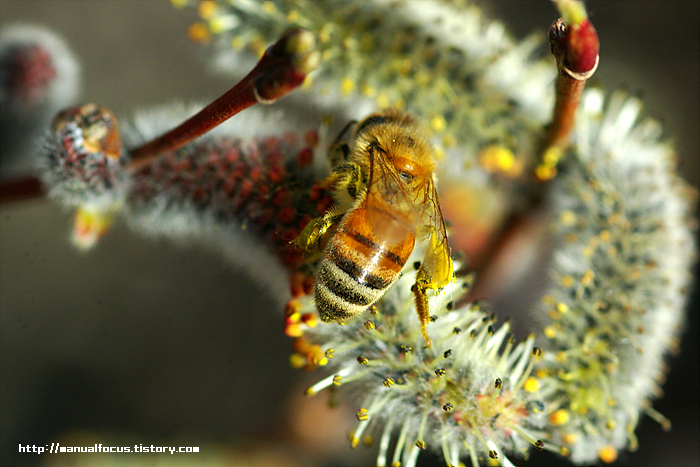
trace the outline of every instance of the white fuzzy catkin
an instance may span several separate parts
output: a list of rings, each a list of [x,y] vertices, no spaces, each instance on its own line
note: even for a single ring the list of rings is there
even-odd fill
[[[575,149],[549,195],[554,211],[554,231],[560,243],[555,251],[550,272],[552,284],[539,311],[542,317],[549,317],[542,346],[549,358],[541,366],[549,376],[544,379],[550,406],[568,411],[568,422],[558,424],[552,432],[555,442],[570,445],[572,462],[582,464],[596,461],[602,449],[635,448],[636,440],[633,433],[641,413],[647,412],[667,425],[665,420],[649,408],[663,374],[665,353],[677,346],[677,335],[684,322],[684,311],[691,276],[690,268],[697,256],[690,228],[689,186],[675,174],[674,152],[667,143],[659,142],[662,127],[652,119],[637,122],[641,109],[640,100],[626,96],[621,92],[613,93],[603,107],[603,94],[597,90],[588,90],[583,100],[575,135]]]
[[[306,358],[318,352],[317,361],[327,366],[324,370],[329,376],[307,390],[309,396],[327,387],[337,388],[339,395],[354,394],[359,422],[350,442],[355,445],[368,436],[380,438],[377,465],[416,465],[419,453],[425,449],[441,453],[449,465],[458,465],[461,459],[470,459],[473,465],[480,465],[479,459],[496,458],[504,465],[511,465],[506,453],[526,454],[529,446],[535,444],[558,451],[557,447],[538,442],[544,435],[545,408],[530,373],[541,352],[534,345],[534,335],[517,345],[507,322],[497,326],[495,316],[489,316],[478,303],[453,309],[453,304],[462,297],[468,287],[462,282],[452,282],[431,299],[430,307],[435,319],[427,327],[433,346],[426,348],[415,310],[412,289],[416,272],[408,270],[368,312],[345,324],[319,325],[307,330],[301,340],[309,344],[295,347],[307,349]],[[314,312],[312,301],[307,298],[300,301],[299,312]],[[397,442],[389,452],[390,439],[395,432],[400,432]],[[414,259],[419,260],[422,249],[418,248]]]
[[[317,35],[322,61],[307,84],[308,98],[322,107],[355,109],[360,101],[364,109],[370,102],[377,108],[404,107],[428,122],[436,145],[445,150],[454,149],[463,164],[468,164],[485,144],[499,144],[523,152],[536,143],[531,140],[535,131],[549,118],[553,97],[552,83],[556,75],[556,68],[545,61],[535,62],[531,56],[543,42],[543,35],[515,45],[500,22],[486,21],[478,7],[465,2],[422,0],[400,1],[373,0],[359,2],[345,1],[255,2],[219,1],[199,10],[204,25],[213,37],[216,45],[215,61],[220,68],[239,75],[240,64],[250,51],[243,46],[254,44],[257,52],[291,26],[302,26]],[[177,0],[174,4],[198,3]]]
[[[61,37],[44,27],[27,24],[11,24],[2,26],[0,36],[0,152],[2,163],[0,167],[0,177],[7,178],[26,175],[31,168],[34,161],[32,156],[38,148],[37,140],[44,134],[56,112],[69,105],[74,104],[81,86],[81,66],[71,50]],[[28,69],[18,70],[13,62],[21,54],[25,54],[25,61],[32,53],[32,47],[46,55],[40,58],[34,57],[35,62],[45,61],[41,67],[38,63],[25,63],[24,66],[39,68],[33,73],[44,73],[44,76],[17,76],[19,72],[26,73]]]

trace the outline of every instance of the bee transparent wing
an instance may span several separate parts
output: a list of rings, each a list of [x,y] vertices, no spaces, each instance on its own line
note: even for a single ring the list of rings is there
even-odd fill
[[[364,200],[368,220],[377,239],[381,243],[398,243],[404,240],[407,236],[415,233],[417,227],[422,224],[422,216],[417,205],[421,194],[407,189],[397,173],[387,162],[381,151],[374,151],[374,155],[370,159],[370,173],[367,191]]]
[[[435,186],[431,180],[425,191],[425,201],[423,205],[426,210],[423,217],[426,221],[426,225],[430,233],[429,241],[424,259],[422,265],[432,278],[432,286],[436,288],[442,287],[453,280],[453,267],[448,244],[446,230],[443,219]]]

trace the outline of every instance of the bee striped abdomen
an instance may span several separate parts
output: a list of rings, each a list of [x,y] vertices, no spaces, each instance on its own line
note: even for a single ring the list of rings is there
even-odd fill
[[[315,285],[315,300],[321,319],[326,322],[351,318],[362,312],[379,299],[390,285],[397,279],[413,248],[415,239],[410,233],[400,242],[392,245],[380,244],[375,242],[365,215],[366,211],[357,209],[348,213],[327,247]]]

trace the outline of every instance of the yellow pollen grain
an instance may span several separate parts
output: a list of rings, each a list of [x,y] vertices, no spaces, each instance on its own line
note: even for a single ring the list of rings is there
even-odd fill
[[[230,44],[233,49],[238,51],[242,50],[245,44],[241,37],[239,36],[235,36],[231,39]]]
[[[608,362],[604,367],[605,371],[609,374],[613,374],[616,370],[617,369],[617,365],[613,362]]]
[[[377,97],[376,101],[379,107],[384,108],[389,106],[389,97],[386,93],[382,92],[380,92],[377,96]]]
[[[420,86],[425,86],[429,84],[434,77],[434,75],[430,74],[423,70],[419,69],[414,75],[413,79],[416,84]]]
[[[614,429],[616,425],[614,421],[615,420],[609,420],[605,425],[608,430],[612,430]]]
[[[442,144],[446,147],[451,147],[455,145],[456,145],[457,141],[456,137],[452,134],[451,133],[447,133],[443,135],[442,140]]]
[[[514,167],[515,163],[515,157],[513,153],[507,148],[501,147],[497,154],[496,162],[499,170],[503,172],[508,172]]]
[[[342,45],[344,49],[349,50],[356,50],[358,45],[358,43],[355,39],[351,38],[347,38],[342,41]]]
[[[228,22],[221,18],[214,18],[209,21],[209,28],[213,34],[220,34],[225,31],[229,28]]]
[[[400,71],[404,74],[408,74],[412,70],[413,66],[413,62],[409,59],[405,59],[401,61],[400,65],[401,69]]]
[[[330,32],[329,32],[327,28],[323,28],[318,34],[318,38],[322,43],[326,43],[330,42],[331,38]],[[331,52],[330,51],[326,51],[326,53],[330,54]]]
[[[525,382],[523,387],[525,391],[533,393],[538,391],[540,386],[539,381],[535,378],[531,376]]]
[[[552,146],[544,153],[543,158],[543,164],[550,167],[554,168],[554,166],[558,163],[561,158],[563,154],[562,149],[556,146]]]
[[[266,49],[266,46],[261,37],[257,37],[250,41],[249,47],[252,52],[260,59],[263,55]]]
[[[324,356],[315,355],[312,359],[312,363],[315,365],[320,366],[324,366],[328,364],[328,359]]]
[[[569,433],[562,436],[562,441],[566,444],[570,444],[568,445],[575,443],[577,439],[577,435],[573,433]]]
[[[209,42],[211,38],[211,34],[206,24],[198,22],[189,26],[187,33],[187,37],[194,42],[201,43],[205,43]]]
[[[306,359],[303,355],[295,353],[290,356],[290,364],[293,368],[298,369],[299,369],[303,368],[306,364]]]
[[[589,270],[585,271],[583,276],[581,280],[581,283],[585,286],[591,285],[595,275],[593,271],[592,270]]]
[[[207,20],[213,16],[217,9],[217,5],[215,1],[211,0],[204,0],[199,3],[197,9],[198,15],[203,19]]]
[[[368,97],[374,97],[376,94],[376,90],[374,87],[367,85],[363,85],[360,90],[361,94]]]
[[[110,213],[80,206],[76,211],[74,219],[73,241],[76,246],[84,249],[88,249],[93,246],[97,239],[102,237],[108,230],[112,221],[112,217]]]
[[[574,279],[572,276],[568,275],[562,278],[562,285],[565,287],[572,287],[574,284]]]
[[[311,75],[306,75],[303,82],[302,83],[301,88],[307,90],[311,88],[313,84],[313,79]]]
[[[438,161],[443,160],[445,156],[445,152],[444,149],[438,146],[434,148],[435,152],[435,156]]]
[[[299,15],[298,11],[294,10],[293,10],[288,13],[287,18],[288,22],[292,23],[296,23],[299,19]]]
[[[560,216],[560,220],[564,225],[571,226],[575,225],[576,221],[576,216],[573,211],[569,210],[565,210],[567,211],[562,212]]]
[[[404,109],[405,107],[405,101],[402,99],[397,99],[393,102],[392,106],[398,109]]]
[[[615,462],[617,458],[617,450],[609,445],[599,450],[598,455],[601,461],[608,464]]]
[[[430,123],[433,130],[437,132],[441,132],[445,130],[447,124],[444,118],[440,115],[437,115],[432,118]]]
[[[263,8],[265,12],[271,15],[275,14],[277,12],[277,8],[276,7],[272,1],[267,1],[263,2]]]
[[[602,242],[607,242],[611,241],[612,237],[612,235],[610,231],[608,230],[604,230],[600,232],[599,237]]]
[[[541,299],[542,303],[547,304],[553,304],[557,301],[556,300],[553,296],[549,295],[543,295]]]
[[[549,419],[550,423],[554,426],[562,425],[568,423],[570,417],[568,411],[564,409],[560,409],[550,414]]]
[[[351,93],[354,89],[355,85],[354,81],[347,77],[342,79],[341,86],[341,91],[343,95],[347,95]]]
[[[560,303],[557,303],[556,308],[558,312],[563,314],[569,311],[569,306],[562,302],[558,302]]]
[[[319,321],[316,315],[312,315],[309,319],[305,320],[305,324],[310,328],[313,328],[317,326],[319,322]]]
[[[570,244],[573,243],[577,242],[578,238],[578,235],[572,232],[566,234],[564,238],[565,242]]]
[[[552,339],[556,334],[556,332],[553,326],[548,326],[544,328],[544,333],[546,337]]]
[[[552,180],[557,174],[556,168],[543,165],[538,165],[535,170],[535,174],[538,179],[542,181]]]
[[[487,172],[508,172],[513,167],[515,160],[513,153],[506,147],[499,145],[491,145],[482,150],[479,155],[479,163]]]

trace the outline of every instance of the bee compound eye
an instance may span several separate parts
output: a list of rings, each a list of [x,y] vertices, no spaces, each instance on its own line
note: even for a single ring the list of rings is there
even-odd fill
[[[399,171],[399,175],[404,183],[411,183],[413,180],[414,176],[410,173],[406,171]]]

